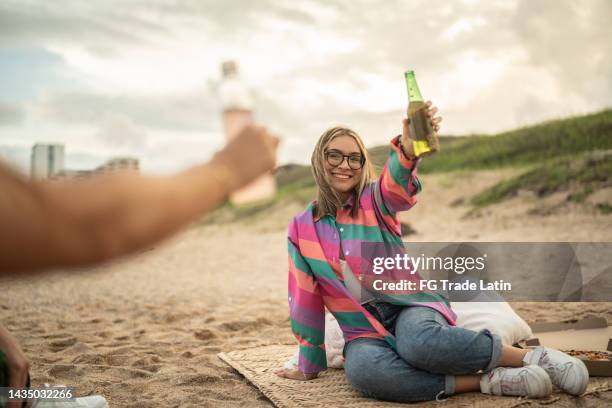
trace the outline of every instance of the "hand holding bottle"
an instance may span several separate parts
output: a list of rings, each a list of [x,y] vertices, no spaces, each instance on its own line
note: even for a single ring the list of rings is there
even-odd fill
[[[413,140],[411,136],[410,125],[410,118],[403,118],[403,128],[401,142],[405,153],[407,157],[416,157],[414,150]],[[426,115],[431,124],[433,130],[437,133],[440,128],[440,123],[442,120],[442,116],[435,116],[438,111],[437,107],[433,105],[431,101],[427,101],[425,104],[426,108]]]
[[[246,185],[250,182],[266,172],[275,168],[276,162],[276,152],[279,141],[277,137],[273,136],[263,127],[251,126],[247,126],[220,151],[216,153],[211,162],[215,167],[218,172],[217,176],[226,186],[229,191],[237,189]]]

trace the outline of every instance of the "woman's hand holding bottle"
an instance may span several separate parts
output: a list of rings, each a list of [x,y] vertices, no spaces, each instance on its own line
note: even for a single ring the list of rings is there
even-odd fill
[[[412,158],[416,158],[414,150],[413,140],[410,133],[410,118],[404,118],[402,122],[403,122],[403,127],[402,136],[400,140],[405,153],[407,157]],[[433,105],[431,101],[427,101],[426,104],[427,108],[426,115],[429,119],[432,127],[437,134],[440,128],[440,123],[442,120],[442,116],[435,116],[438,111],[437,107]]]

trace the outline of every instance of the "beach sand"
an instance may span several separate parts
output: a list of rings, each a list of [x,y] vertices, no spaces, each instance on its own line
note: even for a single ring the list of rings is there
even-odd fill
[[[112,406],[163,407],[272,406],[265,397],[231,368],[216,357],[217,352],[268,344],[294,343],[288,320],[287,293],[286,224],[299,206],[287,204],[262,217],[240,224],[203,226],[190,228],[172,239],[129,258],[81,271],[62,271],[32,279],[11,279],[1,281],[3,295],[0,299],[0,321],[18,338],[30,360],[34,386],[48,383],[75,386],[79,395],[103,394]],[[469,216],[469,191],[476,192],[513,172],[511,170],[422,177],[424,188],[418,204],[401,217],[418,232],[405,240],[423,241],[612,241],[612,216],[564,203],[559,197],[548,215],[528,215],[529,209],[541,203],[534,197],[524,195]],[[515,303],[515,309],[526,320],[554,321],[592,315],[605,316],[612,325],[612,303],[531,304]],[[612,401],[612,390],[585,396],[583,405],[572,399],[577,406],[599,406],[603,400]],[[491,397],[473,393],[473,401],[476,406],[486,406]],[[612,387],[612,379],[592,379],[591,387]],[[451,398],[444,406],[456,406]]]

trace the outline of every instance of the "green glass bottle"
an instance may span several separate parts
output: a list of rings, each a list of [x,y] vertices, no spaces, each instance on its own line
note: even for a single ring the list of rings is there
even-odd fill
[[[422,156],[430,154],[439,150],[439,140],[431,124],[430,118],[427,117],[427,107],[420,92],[415,76],[414,71],[410,70],[405,72],[405,77],[409,101],[407,113],[410,123],[410,132],[413,142],[414,154],[417,156]]]

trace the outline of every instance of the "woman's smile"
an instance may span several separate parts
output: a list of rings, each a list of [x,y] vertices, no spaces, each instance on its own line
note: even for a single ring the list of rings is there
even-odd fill
[[[349,180],[354,177],[352,176],[354,175],[345,173],[340,172],[332,171],[332,176],[342,181]]]

